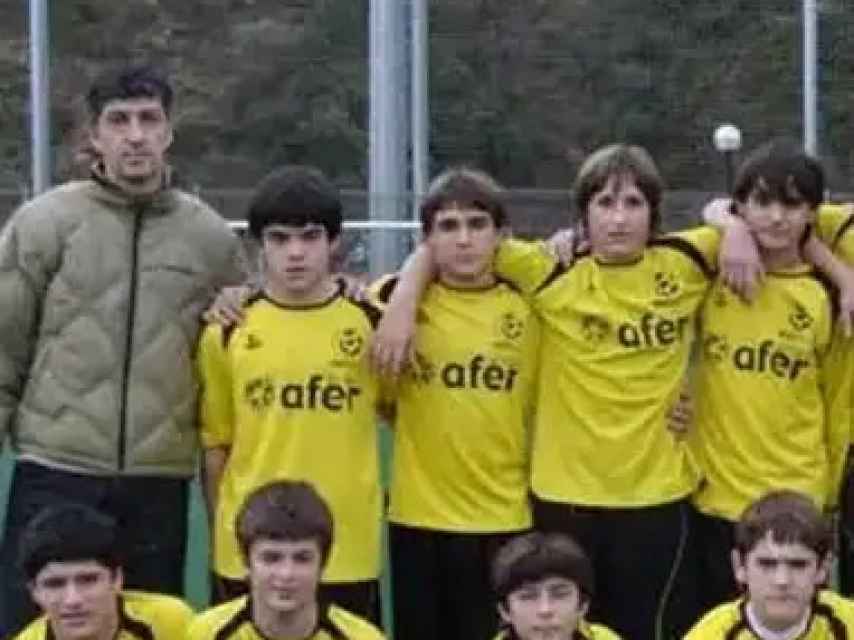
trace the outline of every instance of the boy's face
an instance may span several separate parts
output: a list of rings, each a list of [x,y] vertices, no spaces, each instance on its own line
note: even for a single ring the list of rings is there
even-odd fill
[[[103,160],[107,176],[118,184],[132,189],[135,185],[148,185],[155,179],[159,182],[165,161],[165,154],[174,139],[170,121],[159,98],[116,99],[108,102],[92,127],[90,134],[91,143]]]
[[[815,212],[807,201],[785,203],[771,197],[762,186],[761,179],[759,185],[750,192],[746,202],[738,204],[739,210],[748,227],[751,231],[760,247],[766,250],[777,250],[796,249],[808,225],[814,221]]]
[[[489,213],[478,209],[470,208],[461,208],[453,205],[436,212],[431,229],[427,236],[426,241],[431,248],[437,265],[440,279],[448,284],[462,286],[476,286],[488,283],[492,276],[492,263],[501,234]]]
[[[604,263],[620,263],[630,261],[641,255],[650,235],[651,211],[648,201],[631,176],[612,176],[601,190],[593,194],[588,203],[586,215],[589,237],[593,255]]]
[[[107,633],[114,631],[118,622],[118,599],[122,584],[122,574],[120,570],[112,570],[95,561],[49,562],[35,577],[29,586],[32,597],[46,615],[54,635],[59,640],[75,640],[102,637]]]
[[[827,559],[819,558],[815,551],[800,543],[777,544],[770,531],[744,558],[738,551],[733,551],[733,565],[736,579],[746,587],[748,600],[763,624],[770,629],[781,631],[791,627],[804,617],[817,589],[827,579]]]
[[[283,613],[293,612],[315,604],[322,571],[321,554],[320,548],[316,540],[284,541],[263,539],[252,543],[249,554],[249,579],[253,602],[270,612]]]
[[[550,577],[539,581],[525,584],[508,595],[504,603],[500,604],[498,608],[500,616],[503,622],[512,626],[520,640],[570,640],[587,610],[588,606],[587,600],[574,582],[561,577]]]
[[[265,263],[266,277],[276,290],[295,300],[310,299],[324,291],[330,274],[332,255],[338,241],[332,243],[323,224],[310,223],[303,226],[272,224],[264,227],[261,234],[262,248]]]

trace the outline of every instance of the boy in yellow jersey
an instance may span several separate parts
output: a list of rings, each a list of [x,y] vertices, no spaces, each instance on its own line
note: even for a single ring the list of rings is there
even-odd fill
[[[782,490],[767,494],[749,506],[740,518],[735,528],[735,543],[731,555],[732,567],[744,594],[737,600],[720,605],[706,614],[684,638],[690,640],[845,640],[854,637],[854,602],[821,588],[828,580],[832,556],[832,532],[818,508],[808,496],[794,491]]]
[[[473,169],[455,168],[443,173],[432,182],[419,210],[424,236],[436,259],[437,279],[428,289],[419,307],[415,364],[397,387],[394,452],[389,514],[395,633],[407,639],[489,640],[497,623],[489,581],[490,556],[508,536],[531,528],[531,516],[528,501],[529,415],[536,362],[537,324],[528,304],[515,288],[495,277],[491,264],[506,223],[503,190],[488,176]],[[394,275],[379,282],[378,296],[384,302],[390,298],[397,280]]]
[[[585,616],[594,595],[594,571],[589,559],[581,548],[570,538],[562,534],[546,534],[534,532],[509,540],[498,552],[493,563],[492,572],[493,587],[498,600],[498,610],[501,620],[501,628],[494,640],[619,640],[618,636],[606,627],[587,622]]]
[[[785,487],[803,492],[824,509],[836,507],[851,432],[851,357],[854,351],[835,326],[837,291],[803,259],[801,244],[812,225],[825,188],[821,165],[798,148],[784,143],[770,143],[751,153],[738,171],[733,194],[739,217],[756,241],[765,273],[762,286],[750,304],[731,293],[721,281],[715,284],[702,310],[701,343],[694,384],[694,422],[691,440],[704,480],[693,497],[694,539],[699,565],[703,610],[738,595],[737,586],[727,563],[733,544],[735,521],[750,503],[773,488]]]
[[[531,480],[534,497],[534,524],[541,530],[567,533],[579,541],[591,558],[600,591],[590,610],[590,619],[606,623],[624,637],[649,639],[679,635],[696,616],[688,591],[678,582],[688,536],[689,496],[698,482],[684,444],[667,429],[667,413],[678,397],[694,335],[695,318],[711,282],[718,239],[716,230],[704,228],[658,238],[655,234],[662,194],[662,181],[651,157],[640,147],[615,145],[600,149],[585,161],[574,184],[575,203],[591,242],[591,252],[565,268],[539,246],[515,241],[504,241],[498,253],[495,270],[529,295],[542,327]],[[431,262],[428,248],[420,248],[404,275],[385,318],[411,325],[418,291],[426,280],[424,262]],[[378,342],[377,359],[383,362],[395,347]]]
[[[84,505],[66,504],[46,508],[29,521],[21,536],[19,559],[31,595],[44,614],[17,635],[15,640],[172,640],[183,637],[193,614],[188,605],[176,597],[138,591],[123,591],[122,554],[114,520]]]
[[[297,481],[276,481],[259,487],[251,492],[240,508],[236,524],[240,549],[248,570],[249,593],[200,613],[190,624],[186,636],[187,640],[261,640],[284,639],[321,640],[383,640],[381,632],[370,622],[330,602],[325,597],[320,581],[333,546],[333,516],[326,502],[309,483]]]
[[[262,291],[245,306],[243,322],[228,328],[209,324],[201,339],[198,356],[201,383],[201,436],[205,452],[205,488],[213,531],[214,601],[222,601],[245,591],[245,567],[234,532],[235,514],[250,491],[276,478],[309,479],[332,508],[339,534],[324,573],[323,595],[345,607],[376,620],[379,606],[377,578],[380,570],[380,494],[376,426],[377,382],[362,357],[379,313],[373,306],[348,299],[330,273],[330,263],[341,230],[341,201],[337,190],[318,169],[289,165],[270,174],[259,185],[248,209],[249,234],[260,243],[263,266]]]

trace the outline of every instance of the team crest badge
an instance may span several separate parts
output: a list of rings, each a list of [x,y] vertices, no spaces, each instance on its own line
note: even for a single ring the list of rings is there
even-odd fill
[[[244,399],[254,411],[259,413],[270,407],[273,403],[275,399],[276,393],[275,387],[271,379],[267,378],[256,378],[248,382],[244,388]]]
[[[342,355],[348,358],[354,359],[360,356],[365,348],[365,337],[357,328],[349,327],[341,330],[334,336],[334,348],[337,355]]]

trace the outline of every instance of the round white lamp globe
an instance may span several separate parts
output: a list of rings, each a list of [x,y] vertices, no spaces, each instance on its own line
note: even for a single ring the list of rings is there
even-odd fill
[[[741,147],[742,141],[741,132],[739,128],[732,124],[727,123],[719,126],[715,129],[713,136],[713,142],[715,147],[718,152],[725,153],[738,151]]]

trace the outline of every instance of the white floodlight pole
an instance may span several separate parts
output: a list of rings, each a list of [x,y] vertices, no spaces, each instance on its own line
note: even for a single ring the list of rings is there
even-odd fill
[[[35,195],[47,189],[50,185],[50,125],[49,108],[50,100],[49,77],[49,48],[47,0],[29,0],[30,68],[31,151],[32,165],[32,194]]]
[[[818,37],[816,0],[803,0],[803,138],[805,151],[812,155],[817,155],[818,151],[817,128],[817,47]]]
[[[726,181],[726,190],[728,194],[732,192],[734,171],[734,154],[739,151],[742,145],[742,137],[740,129],[736,126],[729,123],[718,125],[713,134],[713,143],[716,150],[721,153],[724,161]]]
[[[416,221],[419,217],[419,199],[426,191],[429,179],[428,147],[429,143],[429,87],[428,83],[429,47],[429,14],[426,0],[411,0],[411,133],[412,155],[412,191],[413,195],[412,218]]]

